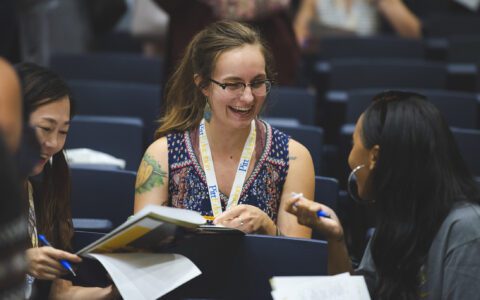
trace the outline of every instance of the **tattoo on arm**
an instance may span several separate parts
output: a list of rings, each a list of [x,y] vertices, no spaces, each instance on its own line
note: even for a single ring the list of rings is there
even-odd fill
[[[164,184],[164,179],[167,175],[161,168],[158,162],[154,159],[148,154],[145,154],[140,165],[137,175],[135,187],[135,194],[141,194],[147,192],[154,188],[156,186],[160,186]]]
[[[289,156],[289,160],[295,160],[298,158],[295,156]]]

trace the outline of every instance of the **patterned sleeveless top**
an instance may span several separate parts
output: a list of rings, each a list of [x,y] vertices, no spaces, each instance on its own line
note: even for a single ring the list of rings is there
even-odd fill
[[[257,121],[257,135],[255,147],[256,162],[252,173],[245,180],[238,204],[246,204],[256,206],[265,212],[272,220],[276,222],[282,192],[289,166],[288,149],[289,136],[273,128],[268,124],[262,121]],[[175,207],[197,211],[206,216],[213,216],[207,186],[205,173],[200,163],[199,142],[198,128],[187,132],[172,133],[167,135],[169,168],[169,205]],[[223,212],[228,202],[228,196],[220,192],[220,198]]]

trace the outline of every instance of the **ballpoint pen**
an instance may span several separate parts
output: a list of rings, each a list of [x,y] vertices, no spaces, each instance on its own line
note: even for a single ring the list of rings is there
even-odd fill
[[[327,213],[325,211],[319,210],[316,213],[317,217],[330,218],[332,217]],[[303,193],[291,193],[292,198],[299,198],[303,197]],[[294,206],[296,204],[295,202]]]
[[[71,272],[75,277],[76,275],[76,274],[70,264],[67,260],[65,260],[63,259],[59,261],[62,266],[68,271]],[[41,242],[46,246],[52,247],[50,243],[48,241],[44,235],[40,234],[38,234],[38,237]]]

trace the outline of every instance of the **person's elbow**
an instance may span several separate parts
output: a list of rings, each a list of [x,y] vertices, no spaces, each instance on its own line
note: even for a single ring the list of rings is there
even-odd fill
[[[404,38],[415,39],[421,39],[422,37],[422,27],[420,23],[418,21],[414,23],[407,26],[404,26],[397,31],[398,35]]]

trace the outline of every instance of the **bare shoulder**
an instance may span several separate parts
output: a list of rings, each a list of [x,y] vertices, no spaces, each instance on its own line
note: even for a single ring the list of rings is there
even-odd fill
[[[156,158],[159,159],[161,155],[168,152],[168,144],[167,139],[166,137],[162,137],[153,142],[147,149],[145,153],[150,155],[151,156]]]
[[[168,170],[168,145],[166,137],[163,137],[153,142],[147,149],[143,157],[137,173],[137,178],[139,178],[138,174],[143,173],[140,171],[151,170],[155,170],[158,175],[162,174],[163,177],[167,177],[168,173],[164,171]],[[137,181],[137,185],[139,184],[138,179]]]
[[[289,159],[291,162],[301,160],[311,161],[312,159],[309,151],[304,145],[293,139],[289,139]]]
[[[151,144],[147,149],[143,157],[137,172],[137,176],[135,186],[135,200],[134,211],[136,212],[143,208],[145,205],[150,204],[164,205],[168,200],[168,146],[166,138],[160,138]]]

